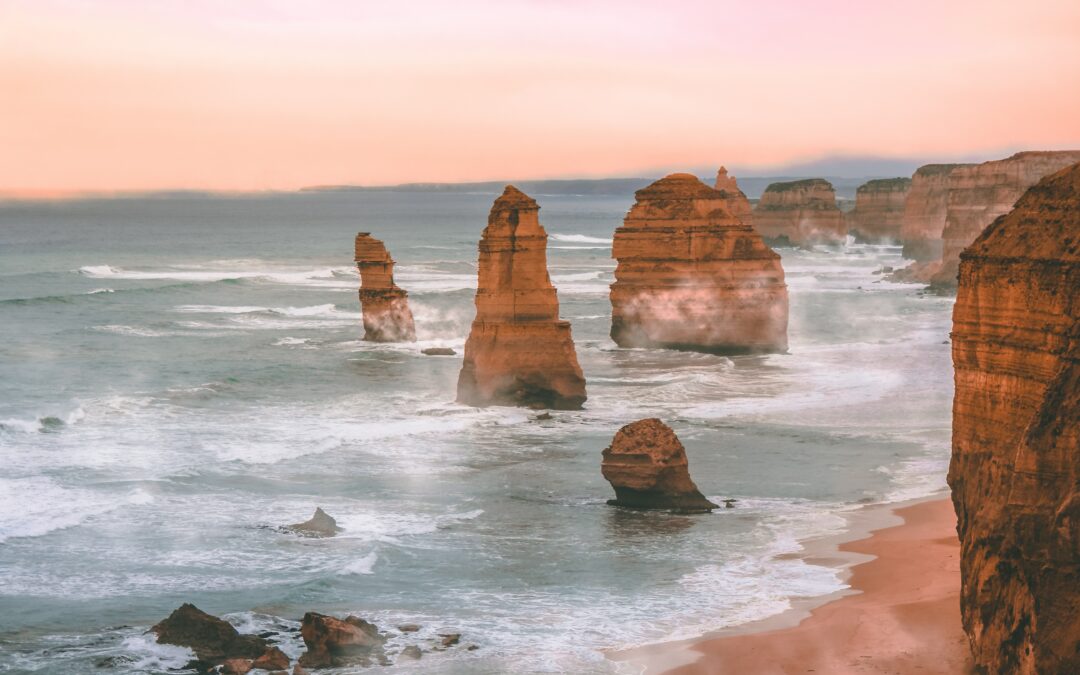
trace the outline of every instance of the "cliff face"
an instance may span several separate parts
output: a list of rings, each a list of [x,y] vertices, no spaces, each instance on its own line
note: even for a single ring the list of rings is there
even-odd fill
[[[956,288],[959,254],[996,218],[1010,211],[1024,192],[1045,176],[1080,161],[1080,151],[1057,151],[1053,152],[1022,152],[1005,159],[959,168],[950,173],[946,223],[942,234],[943,244],[942,265],[930,279],[931,286],[941,289]]]
[[[962,614],[976,663],[990,673],[1080,673],[1080,491],[1080,163],[1043,180],[1021,198],[1014,211],[991,224],[960,257],[958,295],[954,311],[953,354],[956,387],[953,411],[953,454],[949,474],[962,548]]]
[[[690,174],[672,174],[637,192],[635,203],[614,235],[613,255],[618,262],[610,295],[612,306],[612,339],[622,347],[662,347],[726,353],[787,351],[788,296],[779,255],[766,246],[754,228],[729,212],[736,192],[713,190]]]
[[[900,240],[905,203],[912,181],[907,178],[869,180],[857,189],[855,210],[846,215],[847,229],[860,240],[873,243],[895,242]]]
[[[378,342],[416,341],[415,328],[413,316],[409,308],[406,292],[398,287],[393,280],[394,263],[382,242],[374,238],[368,233],[357,233],[355,244],[355,261],[360,272],[361,286],[359,293],[365,330],[364,340]]]
[[[901,227],[900,238],[903,242],[903,257],[921,262],[934,261],[941,259],[942,249],[941,235],[945,225],[948,201],[949,177],[953,170],[960,167],[973,166],[968,164],[931,164],[920,167],[912,176],[910,189],[905,200]]]
[[[546,261],[547,234],[538,219],[539,208],[536,202],[512,186],[508,186],[494,203],[479,245],[479,282],[475,301],[477,313],[465,346],[464,361],[458,383],[458,402],[476,406],[499,405],[520,405],[578,410],[586,399],[585,381],[577,359],[569,322],[559,320],[559,307],[556,292],[549,279]]]
[[[808,179],[799,181],[774,183],[767,187],[753,212],[755,227],[762,236],[769,240],[786,241],[794,245],[840,244],[845,241],[847,231],[843,214],[836,205],[834,188],[828,181],[821,179]]]

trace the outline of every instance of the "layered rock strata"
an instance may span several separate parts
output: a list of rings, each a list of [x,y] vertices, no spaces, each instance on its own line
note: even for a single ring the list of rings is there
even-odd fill
[[[376,342],[393,342],[416,341],[415,327],[406,292],[395,284],[393,276],[394,261],[381,241],[374,238],[368,233],[357,233],[355,241],[355,261],[361,277],[361,287],[359,293],[365,331],[364,340]]]
[[[788,298],[780,256],[766,245],[751,225],[731,213],[741,201],[733,179],[729,190],[715,191],[690,174],[672,174],[635,193],[637,200],[614,235],[613,255],[618,261],[610,294],[612,306],[611,338],[621,347],[659,347],[723,353],[782,352],[787,350]]]
[[[856,204],[854,209],[845,216],[848,231],[861,241],[872,243],[888,243],[900,241],[906,199],[913,181],[908,178],[872,179],[859,187],[856,192]]]
[[[612,505],[638,509],[658,509],[689,513],[707,512],[719,507],[705,498],[690,478],[685,449],[672,429],[657,418],[649,418],[626,425],[616,433],[610,446],[603,451],[602,474],[615,490],[616,498],[607,502]]]
[[[960,256],[958,294],[954,311],[953,352],[956,385],[953,412],[953,452],[949,475],[962,549],[961,612],[977,667],[988,673],[1080,673],[1080,341],[1080,163],[1044,179],[1023,196],[1009,215],[996,219]]]
[[[920,262],[939,261],[942,253],[942,232],[945,226],[948,202],[949,177],[954,169],[972,165],[966,164],[929,164],[918,168],[912,177],[910,189],[905,199],[900,235],[903,246],[903,257]]]
[[[579,409],[586,399],[585,380],[577,359],[569,322],[560,320],[558,299],[548,274],[546,259],[547,235],[538,218],[539,207],[535,201],[511,185],[494,203],[479,244],[478,287],[475,300],[476,316],[465,345],[463,365],[458,379],[458,401],[473,406],[510,405],[560,409]]]
[[[838,245],[845,241],[847,233],[844,216],[836,204],[834,187],[827,180],[818,178],[787,182],[772,183],[767,187],[753,212],[755,229],[768,240],[802,246],[818,244]]]
[[[970,245],[995,218],[1010,211],[1024,192],[1044,177],[1072,164],[1080,161],[1080,151],[1053,151],[1049,152],[1022,152],[1005,159],[959,168],[950,173],[946,223],[942,233],[943,249],[941,265],[929,279],[931,286],[940,289],[951,289],[956,287],[960,252]]]

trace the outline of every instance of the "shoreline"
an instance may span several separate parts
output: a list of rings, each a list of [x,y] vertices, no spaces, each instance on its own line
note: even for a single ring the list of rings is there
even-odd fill
[[[804,550],[792,555],[810,563],[838,568],[848,588],[822,596],[792,598],[790,609],[770,617],[717,630],[692,639],[655,643],[607,652],[607,658],[619,664],[619,673],[691,675],[702,673],[908,672],[953,674],[968,672],[970,665],[966,637],[961,628],[959,609],[959,545],[955,533],[955,516],[947,492],[937,494],[897,503],[870,505],[851,514],[849,528],[842,534],[801,542]],[[913,644],[913,634],[927,633]]]

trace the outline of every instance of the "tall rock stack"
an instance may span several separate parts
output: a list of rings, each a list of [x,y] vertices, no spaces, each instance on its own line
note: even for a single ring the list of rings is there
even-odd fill
[[[458,401],[473,406],[510,405],[560,409],[580,409],[586,399],[585,380],[577,359],[569,322],[560,320],[557,295],[548,275],[546,259],[547,235],[538,218],[539,207],[536,202],[513,186],[507,186],[493,206],[479,245],[478,286],[475,303],[477,311],[465,348],[464,360],[458,383]]]
[[[412,341],[416,340],[414,320],[409,306],[406,292],[395,284],[393,277],[394,262],[383,243],[365,232],[357,233],[355,241],[355,259],[361,278],[361,286],[359,293],[365,331],[364,340],[376,342],[393,342]]]
[[[612,339],[621,347],[659,347],[723,353],[782,352],[787,350],[788,297],[780,256],[766,245],[751,225],[730,213],[731,192],[714,190],[690,174],[672,174],[636,192],[636,202],[614,235],[613,255],[618,262],[610,295],[612,306]]]
[[[1080,343],[1080,163],[1042,180],[1021,198],[1011,213],[994,221],[960,256],[958,294],[954,311],[953,352],[956,385],[953,412],[953,452],[949,475],[961,543],[961,612],[977,666],[989,673],[1080,673]]]
[[[753,212],[755,228],[767,240],[802,246],[818,244],[838,245],[845,241],[847,232],[843,214],[836,204],[834,187],[824,179],[816,178],[789,182],[772,183],[767,187]]]
[[[856,205],[853,211],[846,216],[848,230],[859,240],[872,243],[900,242],[905,201],[912,183],[910,178],[873,179],[858,187],[856,194]]]
[[[1054,151],[1050,152],[1020,152],[1008,158],[957,169],[950,174],[947,216],[943,234],[943,251],[941,267],[929,278],[931,286],[940,289],[956,288],[960,252],[970,245],[995,218],[1010,211],[1024,192],[1045,176],[1080,161],[1080,151]]]
[[[942,252],[942,232],[945,226],[948,202],[949,177],[954,169],[972,165],[966,164],[930,164],[918,168],[912,177],[910,189],[905,199],[900,236],[903,243],[903,256],[919,262],[940,260]]]
[[[735,177],[729,175],[725,167],[721,167],[718,171],[714,186],[716,191],[724,194],[727,210],[746,225],[753,225],[753,211],[749,200],[739,187]]]

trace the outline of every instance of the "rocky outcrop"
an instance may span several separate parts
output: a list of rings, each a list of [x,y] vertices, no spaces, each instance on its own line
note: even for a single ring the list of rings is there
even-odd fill
[[[960,252],[970,245],[995,218],[1010,211],[1024,192],[1045,176],[1080,161],[1080,151],[1055,151],[1051,152],[1020,152],[1008,158],[956,169],[950,173],[946,223],[942,233],[943,252],[940,266],[929,279],[930,285],[937,289],[951,289],[956,287]]]
[[[1080,487],[1080,163],[1042,180],[1021,198],[1012,212],[994,221],[960,256],[958,294],[954,311],[953,348],[955,391],[953,410],[953,453],[949,474],[962,548],[962,617],[977,666],[989,673],[1080,673]],[[1019,166],[1013,163],[1010,184],[1020,181]],[[976,170],[963,177],[966,184],[984,175]],[[1002,199],[1008,199],[1007,191],[987,188]],[[1002,179],[992,179],[987,184],[1001,186]]]
[[[920,262],[926,262],[940,260],[942,252],[941,236],[946,222],[950,173],[955,169],[973,165],[967,164],[929,164],[918,168],[912,176],[910,189],[905,199],[900,236],[903,243],[903,257]]]
[[[195,653],[197,660],[187,664],[186,668],[205,672],[229,662],[228,668],[234,672],[246,665],[250,670],[252,660],[274,656],[268,652],[277,648],[270,647],[264,639],[257,636],[240,634],[231,624],[217,617],[207,614],[191,604],[185,603],[149,630],[156,635],[158,643],[188,647]]]
[[[382,648],[386,639],[380,635],[376,626],[358,617],[352,616],[341,619],[313,612],[309,612],[304,615],[301,626],[301,635],[307,650],[299,659],[298,664],[306,668],[340,667],[358,665],[367,665],[383,660]]]
[[[616,498],[607,502],[612,505],[638,509],[657,509],[688,513],[708,512],[718,507],[703,496],[689,476],[687,458],[684,447],[671,428],[658,419],[648,418],[625,426],[616,433],[611,445],[603,451],[602,473],[615,490]]]
[[[782,352],[787,350],[788,298],[780,256],[766,245],[749,222],[740,219],[731,212],[732,205],[746,200],[731,178],[724,191],[712,189],[690,174],[672,174],[635,193],[637,200],[614,235],[613,256],[618,260],[610,295],[612,306],[612,339],[621,347],[660,347],[724,353]]]
[[[305,536],[320,537],[326,537],[333,536],[343,530],[337,524],[335,519],[329,515],[319,507],[317,507],[313,517],[307,521],[286,526],[288,530],[292,531]]]
[[[906,199],[913,181],[908,178],[873,179],[860,186],[856,192],[856,204],[854,209],[845,216],[848,231],[855,236],[857,240],[870,243],[891,243],[900,241]]]
[[[357,234],[355,242],[355,259],[361,278],[359,296],[362,308],[365,333],[363,340],[377,342],[393,342],[416,341],[414,320],[408,302],[407,293],[396,285],[393,278],[394,262],[382,242],[372,237],[369,233],[362,232]]]
[[[807,179],[797,181],[772,183],[767,187],[753,212],[755,229],[767,240],[794,245],[841,244],[845,241],[847,232],[843,214],[836,205],[835,194],[832,184],[823,179]]]
[[[738,186],[736,177],[729,175],[725,167],[721,167],[718,171],[714,187],[716,191],[722,194],[726,210],[746,225],[753,225],[753,211],[749,200]]]
[[[546,258],[547,234],[538,219],[539,207],[535,201],[512,186],[507,186],[501,196],[495,200],[479,244],[478,287],[475,300],[476,316],[465,346],[463,363],[458,382],[458,401],[472,406],[519,405],[541,408],[579,409],[586,399],[585,380],[577,359],[569,322],[560,320],[558,299],[548,274]]]

